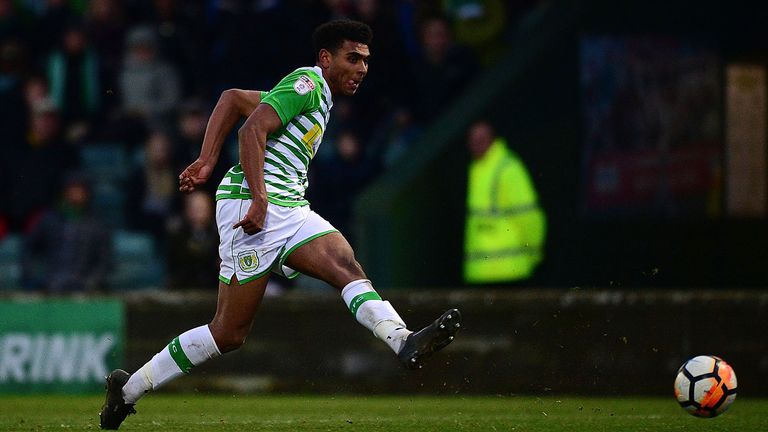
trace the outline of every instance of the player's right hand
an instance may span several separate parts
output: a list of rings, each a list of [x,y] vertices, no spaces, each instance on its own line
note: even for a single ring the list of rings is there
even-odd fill
[[[179,176],[179,189],[181,192],[188,193],[193,192],[198,187],[204,184],[210,176],[213,170],[213,168],[200,159],[197,159],[184,170]]]
[[[247,211],[243,219],[233,226],[232,229],[242,228],[246,234],[251,235],[258,233],[263,229],[266,216],[267,206],[267,199],[254,199]]]

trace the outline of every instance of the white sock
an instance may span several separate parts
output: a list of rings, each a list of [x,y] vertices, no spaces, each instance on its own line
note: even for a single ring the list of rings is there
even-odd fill
[[[405,339],[412,333],[404,324],[390,320],[382,320],[374,329],[374,333],[377,337],[385,342],[395,353],[399,353],[400,350],[405,342]]]
[[[375,336],[385,342],[395,353],[399,352],[407,336],[411,333],[403,320],[388,301],[383,301],[379,295],[374,289],[370,281],[365,279],[349,282],[342,290],[341,294],[346,304],[357,320],[361,324],[373,332]]]
[[[192,368],[210,359],[220,356],[220,352],[207,325],[204,325],[190,330],[180,335],[142,367],[133,374],[123,388],[123,396],[126,403],[134,403],[151,390],[155,390],[173,379],[190,372]]]

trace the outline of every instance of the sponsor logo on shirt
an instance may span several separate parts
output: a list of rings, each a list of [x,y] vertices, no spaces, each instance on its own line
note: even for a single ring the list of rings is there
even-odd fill
[[[315,89],[315,84],[307,75],[303,75],[298,78],[293,87],[297,94],[304,95]]]
[[[314,154],[314,143],[317,142],[322,135],[322,130],[316,123],[307,133],[302,136],[302,141],[307,148],[309,150],[310,154]]]

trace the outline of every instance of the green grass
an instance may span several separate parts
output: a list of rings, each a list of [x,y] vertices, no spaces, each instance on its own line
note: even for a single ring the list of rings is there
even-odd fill
[[[149,395],[137,406],[138,414],[128,418],[120,429],[126,431],[394,431],[400,432],[513,431],[517,432],[598,431],[768,431],[768,400],[740,399],[722,416],[712,419],[699,419],[686,414],[673,399],[588,398],[566,397],[557,398],[470,396],[425,397],[379,396],[256,396],[164,395]],[[98,430],[98,410],[103,398],[95,396],[1,396],[0,401],[0,431],[77,430]]]

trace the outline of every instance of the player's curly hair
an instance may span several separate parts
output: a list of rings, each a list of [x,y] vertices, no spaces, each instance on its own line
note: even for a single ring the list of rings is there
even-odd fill
[[[370,45],[373,36],[371,28],[366,24],[361,22],[348,19],[338,19],[323,24],[317,27],[314,32],[312,38],[316,55],[321,49],[325,49],[334,54],[343,44],[344,40]]]

